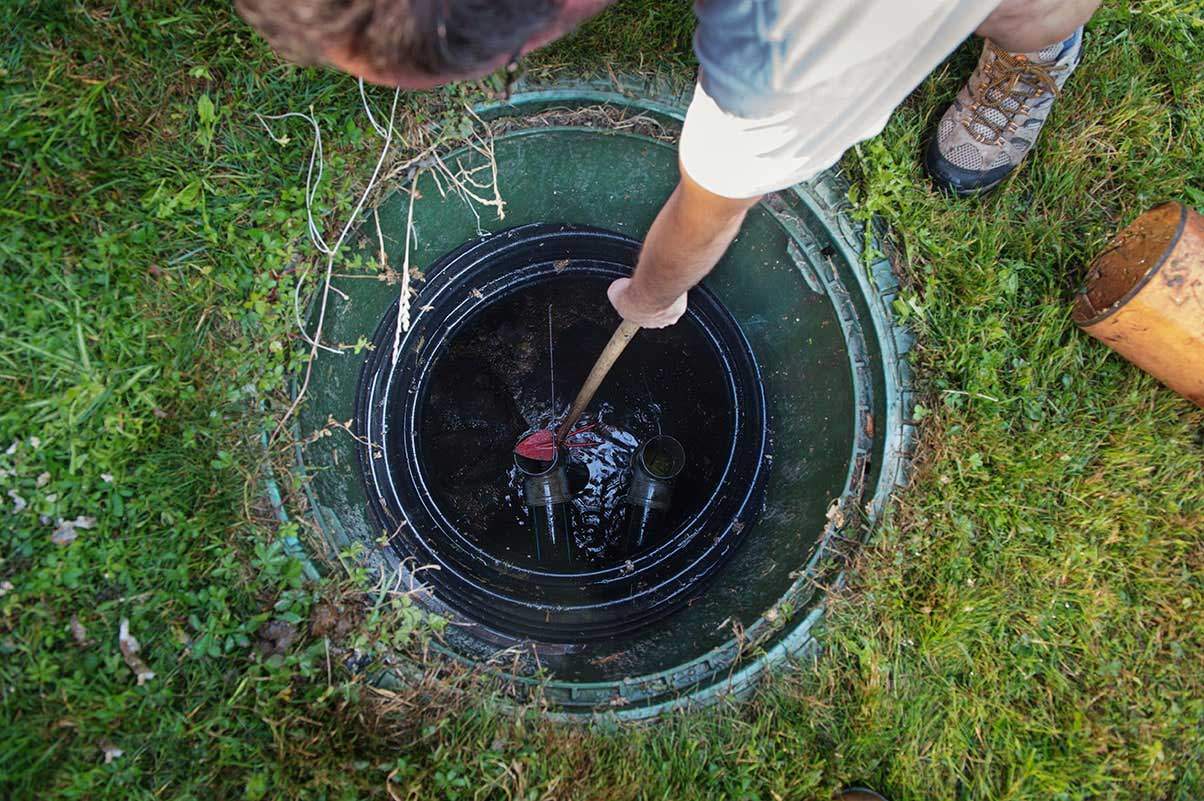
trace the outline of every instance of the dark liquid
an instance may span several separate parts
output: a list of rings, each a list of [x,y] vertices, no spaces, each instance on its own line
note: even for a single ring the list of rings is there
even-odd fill
[[[605,296],[608,279],[566,272],[485,307],[468,320],[437,359],[419,423],[419,447],[434,500],[457,527],[498,558],[530,565],[537,563],[530,511],[524,502],[521,473],[513,466],[512,448],[525,433],[550,426],[563,415],[619,321]],[[645,549],[656,546],[699,511],[716,487],[728,457],[733,423],[728,381],[714,347],[688,318],[666,330],[641,330],[615,365],[581,421],[597,427],[578,439],[592,446],[569,449],[567,467],[573,497],[569,511],[576,571],[625,561],[626,497],[631,457],[641,441],[662,432],[677,437],[685,447],[686,466],[674,481],[673,503],[644,544]],[[549,305],[551,314],[555,385],[549,351]]]

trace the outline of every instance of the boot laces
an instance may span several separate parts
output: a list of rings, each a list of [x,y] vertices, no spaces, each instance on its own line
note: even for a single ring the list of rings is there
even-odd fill
[[[1033,63],[1023,54],[1013,54],[998,47],[993,42],[987,42],[995,58],[986,60],[983,66],[983,81],[978,88],[975,101],[970,106],[971,115],[963,123],[970,135],[981,143],[1000,145],[1005,132],[1015,129],[1014,121],[1017,114],[1029,111],[1028,103],[1047,92],[1056,98],[1060,90],[1053,74],[1064,68],[1059,66],[1049,67]]]

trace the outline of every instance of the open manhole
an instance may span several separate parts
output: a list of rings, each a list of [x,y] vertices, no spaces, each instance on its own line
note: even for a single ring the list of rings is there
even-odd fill
[[[410,260],[422,270],[409,331],[398,335],[397,288],[370,270],[342,273],[328,302],[326,339],[360,347],[318,357],[299,423],[299,461],[314,521],[333,548],[359,544],[359,559],[422,591],[420,601],[451,620],[444,646],[449,657],[484,663],[522,683],[550,674],[543,693],[564,714],[610,710],[634,718],[746,688],[766,667],[806,650],[822,606],[822,587],[840,580],[847,543],[869,529],[901,478],[912,434],[904,357],[908,341],[888,315],[896,283],[885,260],[863,265],[861,229],[846,216],[842,183],[832,174],[770,198],[754,209],[728,255],[690,299],[690,314],[672,329],[639,332],[589,409],[585,447],[563,451],[557,482],[538,485],[557,500],[560,517],[540,518],[527,484],[532,465],[514,464],[516,438],[561,416],[617,322],[604,288],[634,266],[640,239],[677,180],[676,154],[671,139],[683,104],[585,86],[519,93],[509,104],[479,110],[499,124],[492,150],[506,220],[456,194],[427,172],[419,176],[411,212],[409,187],[402,187],[377,210],[390,265],[401,265],[408,227],[413,232]],[[681,445],[669,502],[642,516],[630,500],[640,444],[667,441]],[[442,157],[465,171],[494,165],[478,147]],[[365,263],[373,264],[380,237],[370,216],[360,238]],[[354,437],[314,436],[331,420],[355,420]]]
[[[394,536],[397,554],[436,568],[425,577],[446,605],[502,634],[550,643],[578,643],[628,635],[694,599],[756,521],[769,464],[764,394],[754,356],[738,325],[715,296],[703,288],[693,294],[687,318],[669,329],[643,331],[623,354],[591,405],[584,430],[553,464],[516,465],[511,450],[524,432],[550,428],[563,415],[619,320],[605,297],[609,281],[632,272],[640,243],[614,232],[561,225],[531,225],[473,242],[433,265],[423,292],[424,307],[393,359],[397,314],[385,314],[360,381],[357,414],[360,454],[374,515]],[[683,447],[663,504],[631,504],[634,459],[642,443],[670,436]],[[562,466],[551,503],[531,502],[539,477]],[[561,516],[547,527],[545,509]]]

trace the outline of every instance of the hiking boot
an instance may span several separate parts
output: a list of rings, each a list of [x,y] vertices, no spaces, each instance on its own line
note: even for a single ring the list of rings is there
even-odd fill
[[[924,165],[938,187],[962,196],[981,193],[994,188],[1018,165],[1032,148],[1062,87],[1079,62],[1082,42],[1082,27],[1064,41],[1031,53],[1009,53],[987,39],[975,71],[945,113],[926,148]]]

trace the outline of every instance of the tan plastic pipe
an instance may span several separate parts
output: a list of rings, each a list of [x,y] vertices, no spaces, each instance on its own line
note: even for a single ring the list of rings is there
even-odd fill
[[[1143,214],[1113,239],[1109,246],[1090,266],[1085,287],[1076,298],[1073,318],[1081,328],[1178,393],[1204,408],[1204,216],[1180,203],[1165,203]]]

